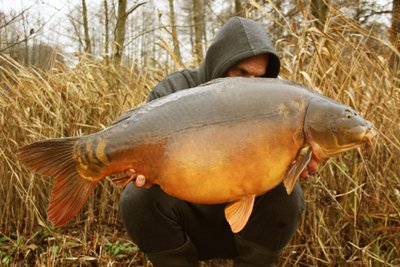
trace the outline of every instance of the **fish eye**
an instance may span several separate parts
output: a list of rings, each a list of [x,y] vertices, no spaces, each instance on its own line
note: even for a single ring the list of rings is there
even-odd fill
[[[345,114],[344,114],[347,119],[351,119],[352,117],[352,112],[348,110],[345,110]]]

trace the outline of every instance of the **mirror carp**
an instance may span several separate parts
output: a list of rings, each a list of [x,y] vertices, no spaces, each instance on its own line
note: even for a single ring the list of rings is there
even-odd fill
[[[167,193],[182,200],[202,204],[228,203],[225,209],[225,216],[233,232],[239,232],[247,223],[253,208],[255,197],[272,189],[283,182],[289,195],[292,191],[300,174],[312,157],[322,160],[357,147],[370,140],[376,134],[370,122],[364,119],[351,108],[300,85],[279,79],[255,78],[222,78],[194,88],[183,90],[145,104],[129,111],[104,130],[84,136],[43,140],[18,149],[17,156],[26,167],[43,175],[55,177],[55,184],[51,196],[48,212],[50,221],[56,226],[62,226],[77,214],[98,182],[105,177],[134,169],[137,174],[144,175],[149,183],[157,184]],[[135,177],[113,180],[124,187]]]

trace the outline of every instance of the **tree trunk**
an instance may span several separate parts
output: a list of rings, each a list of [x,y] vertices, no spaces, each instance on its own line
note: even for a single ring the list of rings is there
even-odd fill
[[[238,16],[244,17],[245,15],[244,9],[242,4],[242,0],[235,0],[235,15]]]
[[[87,15],[87,11],[86,0],[82,0],[82,10],[83,22],[85,41],[85,46],[84,51],[89,54],[93,53],[92,52],[91,42],[89,34],[88,19]]]
[[[105,39],[104,52],[107,57],[108,57],[109,47],[109,22],[108,11],[108,7],[107,0],[104,0],[104,7],[105,25]]]
[[[325,4],[324,0],[312,0],[311,3],[311,13],[314,17],[318,19],[318,21],[316,21],[316,27],[322,31],[324,27],[326,21],[327,15],[329,10],[327,5]]]
[[[201,0],[192,0],[193,17],[194,29],[195,40],[194,49],[194,54],[197,65],[198,64],[202,61],[203,55],[202,43],[203,35],[204,35],[203,30],[202,23],[204,23],[202,14],[202,10],[201,5],[202,5]]]
[[[22,14],[23,24],[24,32],[25,36],[24,47],[24,52],[23,63],[25,66],[29,66],[30,64],[30,57],[28,41],[29,39],[29,35],[31,35],[28,31],[26,26],[27,22],[27,20],[24,14]]]
[[[174,6],[174,0],[169,0],[170,16],[170,20],[172,33],[174,50],[175,57],[179,64],[182,62],[180,50],[178,37],[176,28],[176,24]]]
[[[121,63],[124,46],[125,38],[126,23],[127,13],[126,14],[127,1],[125,0],[118,0],[118,9],[117,22],[115,32],[114,52],[113,59],[114,65],[119,66]]]
[[[208,3],[211,0],[202,0],[202,6],[201,10],[202,18],[202,29],[203,41],[202,46],[204,47],[208,47],[207,45],[208,43],[206,29],[207,25],[206,20],[207,22],[206,12],[206,8],[207,4],[209,6],[212,4]]]
[[[400,53],[400,0],[393,0],[392,5],[392,18],[391,22],[390,39],[393,45],[397,50],[398,53]],[[400,58],[398,54],[394,53],[392,53],[392,57],[391,62],[392,67],[399,76],[400,68]]]
[[[116,27],[115,31],[114,50],[113,48],[114,53],[113,54],[113,62],[115,66],[119,66],[121,64],[124,47],[125,40],[126,24],[126,20],[129,14],[130,14],[135,10],[142,5],[143,5],[147,2],[144,2],[137,4],[133,7],[131,7],[127,12],[127,0],[118,0],[118,11]]]

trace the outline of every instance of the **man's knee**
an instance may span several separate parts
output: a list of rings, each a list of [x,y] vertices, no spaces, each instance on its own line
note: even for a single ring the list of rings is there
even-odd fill
[[[123,223],[131,239],[145,252],[154,252],[175,247],[184,243],[185,237],[182,232],[179,224],[176,209],[179,209],[179,200],[172,197],[163,192],[158,186],[154,186],[149,189],[138,189],[130,183],[122,193],[120,203],[120,212]]]
[[[298,184],[295,187],[291,195],[288,195],[283,185],[281,184],[276,188],[257,198],[252,215],[248,223],[241,233],[241,235],[244,239],[252,241],[269,248],[273,250],[280,250],[287,245],[296,231],[300,222],[302,212],[305,208],[305,204],[302,190]]]
[[[141,189],[136,188],[131,182],[124,190],[122,193],[120,201],[120,211],[123,222],[128,222],[129,224],[133,224],[133,222],[138,222],[147,217],[150,213],[155,212],[155,208],[157,207],[157,198],[154,196],[158,193],[157,187],[151,190]]]

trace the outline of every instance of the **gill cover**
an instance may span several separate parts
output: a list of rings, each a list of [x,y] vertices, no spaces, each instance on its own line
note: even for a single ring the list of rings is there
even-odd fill
[[[364,142],[366,134],[371,130],[372,124],[356,113],[351,107],[341,104],[329,99],[320,97],[311,99],[306,112],[304,127],[305,134],[308,142],[312,147],[314,153],[317,158],[322,159],[327,158],[331,156],[354,148]]]

